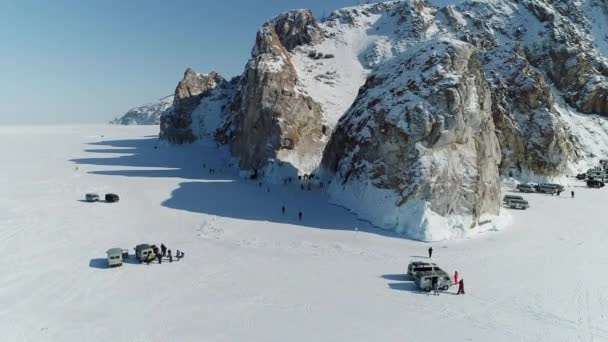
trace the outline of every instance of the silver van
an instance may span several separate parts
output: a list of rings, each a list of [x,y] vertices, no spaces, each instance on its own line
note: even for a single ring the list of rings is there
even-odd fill
[[[437,267],[434,271],[424,272],[419,273],[415,279],[415,283],[418,287],[420,289],[424,291],[429,292],[434,289],[444,291],[448,290],[454,283],[451,277],[444,271],[438,268]]]
[[[529,202],[523,199],[509,199],[505,205],[505,206],[510,208],[513,209],[517,209],[526,210],[528,207],[529,209]]]
[[[550,194],[552,195],[560,191],[560,188],[557,186],[553,184],[540,184],[539,187],[538,191],[541,193]]]
[[[514,199],[520,200],[524,200],[525,199],[521,196],[517,195],[505,195],[503,198],[503,204],[507,204],[509,200]]]
[[[416,277],[418,273],[425,272],[433,271],[436,267],[438,269],[437,265],[434,263],[425,262],[421,261],[413,261],[408,265],[407,270],[407,275],[412,278]]]
[[[87,193],[85,196],[86,201],[89,202],[95,202],[99,201],[99,195],[94,193]]]
[[[517,185],[517,189],[521,192],[527,193],[531,193],[535,192],[535,189],[533,185],[531,184],[525,183],[527,184],[519,184]]]

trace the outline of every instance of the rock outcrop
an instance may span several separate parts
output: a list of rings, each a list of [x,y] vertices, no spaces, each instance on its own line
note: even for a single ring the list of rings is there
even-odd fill
[[[298,78],[288,51],[299,45],[314,42],[322,37],[310,11],[296,11],[286,13],[266,23],[257,35],[251,58],[246,67],[230,109],[232,114],[218,134],[218,141],[229,144],[232,154],[240,160],[239,165],[241,169],[255,173],[261,170],[272,160],[278,157],[284,161],[297,161],[315,160],[323,147],[321,143],[322,131],[320,116],[321,108],[311,97],[302,94],[296,89]],[[305,165],[295,165],[300,168]]]
[[[411,52],[400,55],[369,77],[352,107],[340,121],[325,150],[322,166],[337,176],[331,191],[336,199],[351,208],[377,225],[395,230],[421,240],[434,240],[452,237],[455,232],[465,230],[477,225],[481,216],[498,214],[500,148],[495,135],[491,112],[491,93],[483,74],[476,49],[470,45],[456,40],[443,40],[417,45]],[[374,201],[384,196],[388,202],[380,205]],[[457,220],[441,219],[451,217],[461,217]]]
[[[117,118],[110,122],[111,124],[126,125],[158,125],[162,116],[166,113],[171,110],[173,102],[173,95],[159,99],[158,101],[145,104],[131,109],[121,117]]]
[[[226,82],[220,74],[213,72],[206,74],[199,74],[189,68],[185,71],[183,79],[177,85],[175,92],[172,110],[161,117],[161,125],[160,138],[176,144],[190,143],[195,140],[195,136],[192,130],[192,114],[200,103],[202,98],[210,96],[214,89],[218,87],[225,87]]]
[[[201,75],[188,71],[177,89],[173,109],[162,117],[161,137],[178,144],[212,136],[219,142],[228,146],[244,172],[276,179],[312,172],[336,179],[329,192],[332,199],[379,226],[391,228],[417,239],[434,240],[460,236],[499,212],[499,177],[512,177],[522,181],[545,181],[585,168],[587,161],[608,157],[608,126],[599,115],[608,116],[608,7],[606,0],[503,0],[465,1],[453,6],[435,7],[430,0],[405,0],[341,8],[322,21],[317,23],[309,10],[289,11],[265,23],[257,35],[250,59],[240,77],[228,83],[215,74]],[[496,227],[493,223],[483,225],[478,230]]]

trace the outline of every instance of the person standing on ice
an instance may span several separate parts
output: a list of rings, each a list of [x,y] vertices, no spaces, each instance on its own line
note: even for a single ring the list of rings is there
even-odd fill
[[[459,274],[458,271],[455,271],[454,276],[454,284],[458,284],[459,283],[458,276],[459,278]]]
[[[429,258],[432,258],[433,248],[431,247],[429,247],[428,252]]]
[[[571,194],[571,198],[574,198],[574,192],[572,189]]]
[[[298,216],[300,221],[302,220],[302,212],[299,212]]]
[[[176,256],[178,262],[180,258],[180,251],[178,250],[176,250]]]
[[[161,245],[161,251],[163,258],[166,254],[167,249],[166,247],[162,242]]]
[[[169,261],[172,262],[173,260],[172,253],[170,249],[166,252],[168,253]]]
[[[285,212],[285,207],[283,204],[282,209],[282,213],[284,216]]]
[[[465,294],[464,285],[463,279],[461,279],[458,284],[459,284],[459,286],[458,290],[457,295],[463,294],[463,295]]]
[[[162,262],[162,256],[160,253],[156,255],[158,260],[158,263],[161,264]]]

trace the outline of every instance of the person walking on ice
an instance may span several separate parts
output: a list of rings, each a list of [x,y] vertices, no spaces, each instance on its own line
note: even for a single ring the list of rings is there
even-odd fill
[[[432,258],[433,248],[431,247],[429,247],[428,251],[429,259]]]
[[[465,292],[464,287],[464,283],[463,279],[462,279],[458,282],[459,286],[458,290],[457,295],[463,294],[464,296]]]
[[[172,253],[170,249],[167,251],[167,252],[169,259],[170,262],[174,261],[173,260]]]
[[[281,209],[282,211],[283,216],[285,213],[285,206],[283,205]]]
[[[166,255],[167,249],[165,245],[163,244],[165,243],[161,243],[161,251],[163,258]]]
[[[574,192],[572,189],[571,194],[571,198],[574,198]]]

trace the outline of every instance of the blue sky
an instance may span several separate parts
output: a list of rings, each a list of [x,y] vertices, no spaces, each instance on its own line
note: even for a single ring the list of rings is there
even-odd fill
[[[337,8],[358,4],[356,0],[267,0],[263,1],[243,0],[180,0],[172,1],[150,0],[55,0],[1,0],[0,6],[0,124],[28,124],[95,123],[106,122],[134,106],[171,94],[186,68],[191,67],[200,72],[215,70],[229,76],[240,74],[249,55],[257,30],[266,19],[291,8],[311,8],[317,16]],[[434,0],[437,4],[458,2],[458,0]]]

